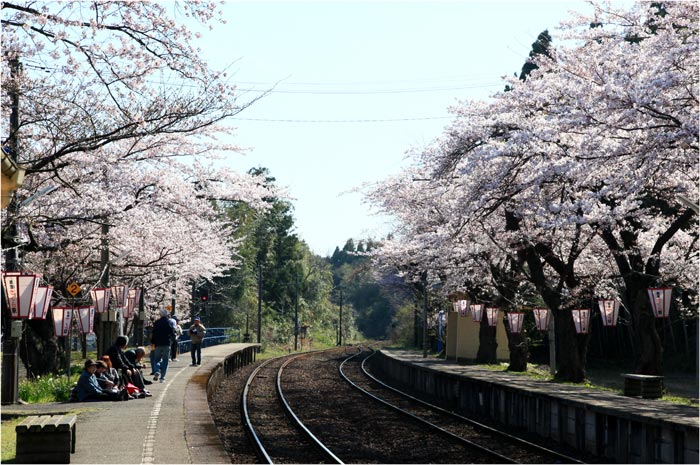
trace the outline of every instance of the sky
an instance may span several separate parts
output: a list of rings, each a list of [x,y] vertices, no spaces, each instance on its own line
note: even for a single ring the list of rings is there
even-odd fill
[[[227,25],[216,25],[201,41],[202,54],[214,68],[227,67],[245,102],[268,90],[273,90],[228,123],[236,127],[235,143],[247,149],[244,155],[229,157],[224,163],[241,172],[257,166],[267,167],[279,186],[285,187],[292,198],[297,235],[318,255],[330,256],[337,245],[342,248],[347,239],[383,238],[390,231],[391,219],[375,214],[356,189],[378,182],[408,166],[407,153],[420,150],[440,135],[452,119],[447,108],[463,100],[483,100],[504,89],[503,76],[519,73],[538,34],[547,28],[556,42],[556,29],[569,10],[586,11],[589,7],[581,1],[395,2],[227,2],[223,9]]]

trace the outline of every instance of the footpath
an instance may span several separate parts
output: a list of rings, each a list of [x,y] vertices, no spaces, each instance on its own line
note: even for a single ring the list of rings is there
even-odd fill
[[[224,344],[202,349],[202,366],[190,366],[191,361],[189,352],[181,354],[178,362],[170,362],[165,383],[155,382],[147,386],[153,397],[117,402],[56,403],[30,405],[10,405],[2,407],[2,415],[39,415],[73,413],[78,415],[76,430],[77,434],[75,454],[71,454],[71,463],[96,464],[186,464],[231,463],[229,455],[224,450],[210,412],[207,400],[206,383],[216,366],[229,355],[252,344]]]

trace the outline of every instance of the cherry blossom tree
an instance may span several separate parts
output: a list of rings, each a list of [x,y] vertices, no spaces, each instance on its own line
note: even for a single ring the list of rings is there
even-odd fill
[[[220,276],[236,264],[237,241],[230,239],[237,223],[222,216],[217,205],[223,202],[245,202],[255,209],[267,208],[264,198],[283,194],[271,191],[260,177],[233,173],[216,162],[240,150],[226,141],[233,132],[224,122],[257,100],[241,102],[225,71],[212,69],[193,46],[199,34],[179,22],[177,17],[205,27],[219,20],[220,12],[213,2],[188,1],[175,3],[103,1],[95,2],[2,2],[3,79],[2,120],[3,146],[11,150],[27,174],[11,208],[2,211],[3,249],[21,248],[24,253],[22,268],[40,273],[57,288],[56,297],[65,298],[65,283],[80,282],[86,291],[102,282],[106,270],[100,255],[102,247],[109,246],[111,281],[149,288],[151,299],[159,292],[169,295],[173,287],[183,308],[190,301],[192,281]],[[8,125],[13,95],[20,98],[19,125]],[[12,233],[19,224],[20,234]]]
[[[698,274],[697,218],[679,202],[679,195],[697,202],[698,68],[697,4],[675,2],[660,9],[656,3],[636,3],[629,11],[597,3],[592,17],[577,16],[565,25],[564,45],[553,47],[548,55],[534,57],[537,68],[524,83],[511,78],[508,92],[496,95],[489,102],[465,102],[453,109],[456,119],[440,139],[417,155],[413,171],[439,187],[424,190],[398,185],[392,179],[369,195],[370,201],[396,216],[401,226],[396,241],[407,246],[413,262],[422,246],[446,259],[457,251],[465,262],[462,244],[484,243],[474,235],[488,235],[495,250],[509,257],[509,262],[536,286],[542,298],[555,313],[558,340],[565,345],[559,349],[559,378],[574,381],[584,380],[587,338],[575,336],[569,309],[589,304],[597,292],[618,289],[632,321],[637,341],[637,373],[659,374],[661,349],[646,295],[646,287],[663,282],[690,284],[687,276]],[[395,244],[387,255],[395,260],[400,254]],[[425,231],[433,232],[432,241],[425,240]],[[436,195],[441,190],[454,195]],[[613,273],[609,264],[617,264]]]

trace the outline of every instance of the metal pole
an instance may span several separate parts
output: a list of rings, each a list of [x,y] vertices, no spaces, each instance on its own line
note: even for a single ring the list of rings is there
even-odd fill
[[[5,311],[2,312],[2,320],[4,332],[4,338],[2,346],[1,399],[2,405],[18,403],[19,338],[12,334],[12,327],[14,323],[11,317],[9,308],[5,307]],[[8,142],[10,151],[9,156],[16,164],[19,148],[19,140],[17,135],[19,128],[19,97],[18,86],[14,83],[19,74],[20,64],[18,58],[14,58],[9,61],[11,77],[13,83],[10,88],[11,110],[9,124],[10,132]],[[6,271],[16,271],[20,270],[19,231],[18,225],[13,217],[9,230],[9,237],[2,239],[9,239],[9,243],[3,244],[10,247],[5,256]],[[12,193],[12,199],[8,207],[8,218],[19,211],[19,203],[16,193]]]

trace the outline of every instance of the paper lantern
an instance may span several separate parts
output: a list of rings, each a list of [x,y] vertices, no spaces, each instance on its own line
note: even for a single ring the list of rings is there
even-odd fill
[[[616,326],[619,310],[620,303],[616,300],[612,299],[600,299],[598,302],[599,307],[602,321],[605,327],[612,327]]]
[[[94,306],[97,313],[106,313],[108,308],[111,292],[112,291],[108,288],[93,288],[90,292],[91,298]]]
[[[54,323],[55,333],[57,337],[63,337],[68,336],[70,332],[70,328],[72,321],[72,317],[73,311],[72,307],[58,307],[54,306],[52,309]]]
[[[133,288],[128,290],[127,311],[127,318],[130,317],[136,313],[136,309],[139,303],[140,298],[141,290],[140,288]]]
[[[460,316],[465,317],[467,316],[468,312],[469,305],[469,301],[467,300],[459,300],[458,303],[459,310]]]
[[[497,325],[499,314],[499,308],[495,307],[487,307],[486,310],[486,315],[488,323],[488,325],[492,327]]]
[[[671,299],[672,295],[672,288],[648,288],[648,294],[650,299],[653,312],[656,318],[665,318],[669,317]]]
[[[536,329],[540,331],[546,331],[548,330],[551,314],[548,308],[534,308],[533,312],[535,319]]]
[[[452,308],[453,312],[459,312],[460,308],[459,301],[453,301],[452,304]]]
[[[483,304],[472,304],[474,305],[470,305],[471,315],[474,322],[481,322],[484,306]]]
[[[126,306],[128,295],[129,288],[125,285],[116,285],[111,287],[111,292],[112,296],[115,300],[115,306],[121,308]]]
[[[46,319],[50,305],[52,294],[54,289],[53,286],[38,286],[35,293],[34,300],[34,309],[32,318],[37,319]]]
[[[40,275],[32,274],[25,274],[18,272],[2,272],[3,287],[7,304],[13,319],[28,319],[32,317],[34,310],[34,295],[40,279]]]
[[[524,313],[520,312],[511,312],[506,315],[507,316],[508,326],[511,333],[516,334],[521,333],[522,329],[524,317]]]
[[[587,334],[589,330],[590,309],[572,309],[571,311],[577,334]]]
[[[77,314],[77,318],[79,323],[81,334],[89,334],[93,332],[94,324],[95,306],[82,306],[76,308]]]

